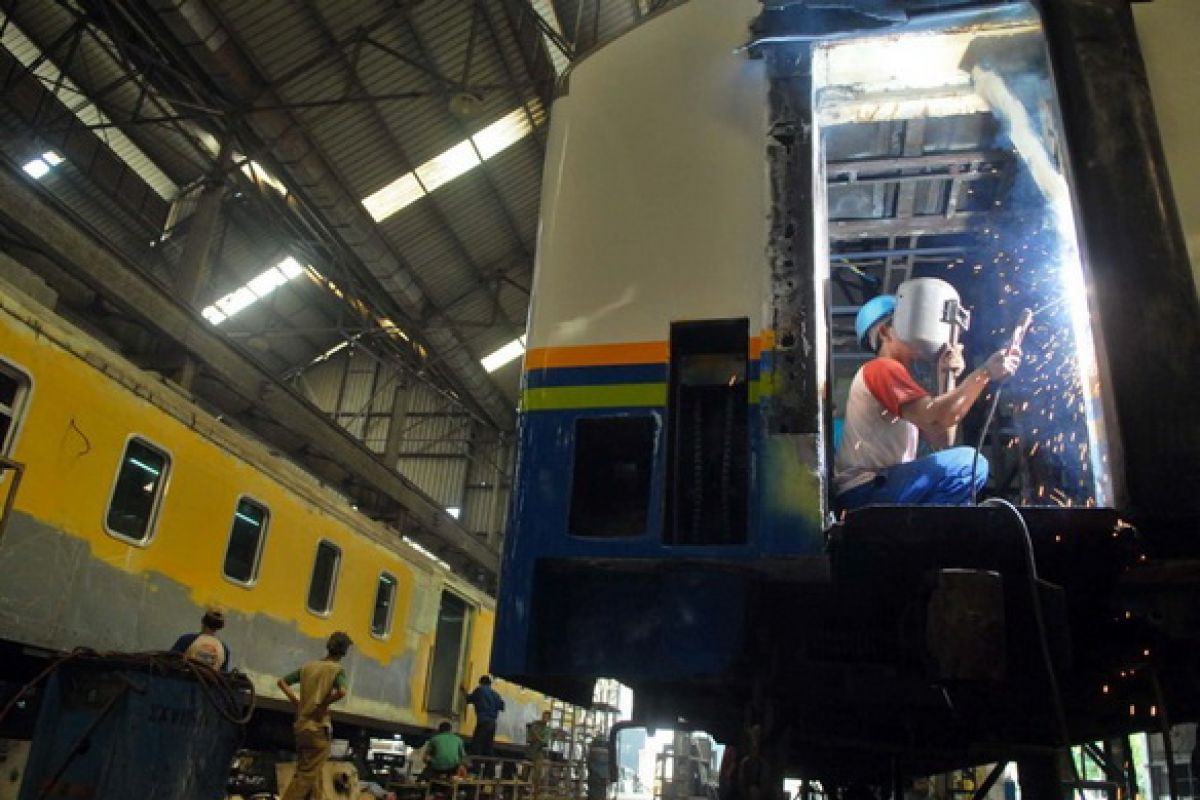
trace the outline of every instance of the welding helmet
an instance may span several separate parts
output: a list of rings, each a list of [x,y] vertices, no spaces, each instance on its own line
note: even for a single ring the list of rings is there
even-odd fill
[[[894,314],[896,306],[896,297],[892,295],[879,295],[864,304],[857,313],[855,321],[855,327],[856,337],[863,350],[874,351],[868,340],[868,334],[877,323]]]

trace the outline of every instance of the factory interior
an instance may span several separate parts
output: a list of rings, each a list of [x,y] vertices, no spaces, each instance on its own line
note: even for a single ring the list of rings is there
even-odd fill
[[[366,800],[1200,800],[1200,154],[1200,63],[1187,56],[1200,34],[1199,0],[0,0],[0,800]]]

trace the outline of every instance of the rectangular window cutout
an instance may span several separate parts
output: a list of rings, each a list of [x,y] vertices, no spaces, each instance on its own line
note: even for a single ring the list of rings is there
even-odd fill
[[[106,526],[111,534],[137,544],[145,544],[151,537],[165,486],[170,460],[166,453],[142,439],[134,438],[129,440],[121,462],[106,516]]]
[[[443,591],[437,621],[433,651],[429,664],[429,675],[427,697],[427,710],[437,713],[450,714],[456,713],[458,703],[460,680],[469,630],[469,607],[466,601],[448,591]]]
[[[381,572],[378,579],[377,589],[371,622],[371,634],[378,638],[386,638],[390,633],[398,580],[387,572]]]
[[[6,456],[10,454],[18,425],[23,414],[24,406],[30,383],[28,375],[13,367],[0,361],[0,455]]]
[[[748,362],[749,340],[747,319],[672,323],[668,409],[666,512],[663,542],[675,545],[733,545],[747,542],[748,448]]]
[[[307,606],[310,612],[322,615],[328,614],[332,608],[341,556],[340,548],[326,540],[322,540],[318,545],[308,593]]]
[[[575,536],[600,538],[637,536],[646,533],[656,428],[655,418],[649,415],[577,419],[575,426],[575,439],[569,524],[569,531]]]
[[[257,580],[261,556],[269,519],[269,509],[247,498],[241,498],[235,511],[224,561],[223,570],[224,575],[231,580],[246,585],[252,584]]]

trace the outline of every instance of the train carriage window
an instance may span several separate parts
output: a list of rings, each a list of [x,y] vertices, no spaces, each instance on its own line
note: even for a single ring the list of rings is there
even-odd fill
[[[644,534],[647,526],[656,426],[655,418],[649,415],[615,417],[581,418],[575,422],[575,445],[568,529],[573,535],[583,537],[630,537]]]
[[[234,514],[223,566],[223,574],[232,581],[249,586],[257,580],[260,561],[270,514],[267,508],[247,498],[240,498]]]
[[[167,454],[143,439],[133,437],[127,444],[120,465],[105,520],[107,530],[113,535],[135,544],[145,544],[151,538],[166,483],[170,460]]]
[[[381,572],[378,579],[376,596],[371,619],[371,634],[379,639],[387,638],[390,633],[397,587],[397,579],[387,572]]]
[[[10,365],[0,362],[0,455],[6,456],[10,453],[21,416],[30,384],[29,376]]]
[[[328,614],[332,608],[341,556],[340,548],[326,540],[322,540],[318,546],[309,588],[307,603],[308,610],[319,615]]]

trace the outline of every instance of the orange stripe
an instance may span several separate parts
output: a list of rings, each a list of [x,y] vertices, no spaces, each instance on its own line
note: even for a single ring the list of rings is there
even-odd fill
[[[563,367],[600,366],[619,364],[642,364],[665,363],[668,359],[668,343],[659,341],[597,345],[585,345],[529,349],[525,356],[525,370],[532,370]]]
[[[669,344],[664,341],[535,348],[528,350],[524,359],[524,368],[528,371],[551,368],[664,363],[669,362]],[[769,350],[773,343],[773,332],[764,332],[763,336],[750,338],[750,359],[759,359],[765,343]]]

